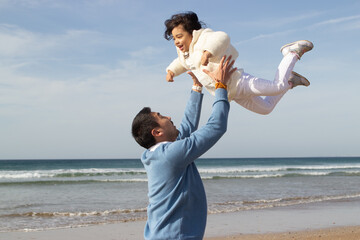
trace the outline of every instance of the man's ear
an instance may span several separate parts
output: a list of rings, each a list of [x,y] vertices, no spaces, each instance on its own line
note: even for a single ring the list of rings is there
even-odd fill
[[[151,132],[151,134],[155,137],[159,137],[163,135],[163,132],[161,128],[157,127],[158,128],[154,128]]]

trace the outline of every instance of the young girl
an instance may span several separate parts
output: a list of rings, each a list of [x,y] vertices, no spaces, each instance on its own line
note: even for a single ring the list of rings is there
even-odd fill
[[[174,15],[169,19],[165,21],[166,30],[164,34],[165,39],[169,40],[174,39],[174,43],[177,49],[178,57],[166,69],[167,73],[166,80],[173,83],[173,78],[189,70],[194,74],[205,88],[213,95],[215,91],[215,82],[206,74],[202,71],[212,71],[217,68],[221,58],[225,55],[230,56],[235,60],[238,56],[238,52],[230,43],[230,39],[226,33],[222,32],[215,32],[208,28],[204,29],[196,14],[192,12],[187,12]],[[302,85],[306,86],[310,85],[309,81],[304,77],[292,71],[296,62],[300,59],[305,52],[309,51],[314,47],[311,42],[305,40],[301,40],[282,46],[281,51],[284,56],[278,67],[274,81],[260,79],[242,71],[242,69],[235,71],[232,75],[227,87],[229,101],[233,100],[242,106],[249,110],[259,114],[269,114],[287,91],[295,86]]]

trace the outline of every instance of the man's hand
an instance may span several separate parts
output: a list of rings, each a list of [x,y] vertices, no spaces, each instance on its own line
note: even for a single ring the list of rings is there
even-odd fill
[[[199,81],[195,75],[194,76],[193,72],[189,71],[187,73],[192,77],[193,83],[194,86],[198,86],[202,87],[203,86]]]
[[[204,72],[210,76],[215,82],[220,82],[225,85],[227,85],[227,83],[229,80],[232,73],[237,70],[237,68],[233,68],[233,65],[235,61],[231,61],[231,56],[227,58],[225,57],[227,56],[223,56],[220,63],[218,68],[215,70],[211,72],[205,69],[203,69],[203,73]]]
[[[169,82],[173,82],[174,80],[173,81],[174,73],[173,72],[169,70],[166,76],[166,81]]]
[[[209,62],[209,58],[213,57],[211,56],[213,55],[209,52],[205,50],[203,53],[202,57],[201,58],[201,65],[206,66],[207,66]]]

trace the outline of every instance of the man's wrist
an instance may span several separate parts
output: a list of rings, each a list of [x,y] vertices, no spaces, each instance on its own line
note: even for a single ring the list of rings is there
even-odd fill
[[[215,88],[218,89],[218,88],[222,88],[226,90],[227,90],[227,86],[221,82],[216,82],[215,84]]]
[[[202,92],[202,87],[198,85],[193,85],[192,88],[192,90],[200,93]]]

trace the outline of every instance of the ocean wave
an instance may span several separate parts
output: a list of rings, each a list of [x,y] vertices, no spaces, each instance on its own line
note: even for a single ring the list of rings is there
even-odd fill
[[[339,170],[348,169],[359,169],[360,171],[360,164],[344,164],[340,165],[314,165],[304,166],[288,167],[287,169],[288,171],[295,170],[331,170],[335,169]]]
[[[231,179],[250,179],[271,178],[281,178],[302,177],[307,177],[314,176],[312,177],[321,176],[350,176],[348,177],[355,176],[360,176],[360,170],[359,172],[353,171],[344,171],[340,172],[308,172],[286,173],[276,173],[254,174],[226,174],[220,175],[222,174],[220,174],[212,176],[205,176],[201,178],[204,180],[212,180]]]
[[[69,184],[99,182],[147,182],[146,172],[144,168],[87,168],[83,169],[67,169],[41,170],[27,171],[23,170],[19,171],[0,171],[0,185],[19,184]],[[360,176],[360,164],[350,164],[324,165],[307,165],[303,166],[299,165],[263,166],[246,166],[224,167],[199,167],[199,171],[203,180],[236,179],[278,178],[297,177],[322,176],[339,176],[356,177]]]
[[[0,171],[0,179],[26,179],[49,178],[72,178],[81,177],[116,176],[146,175],[146,172],[144,168],[87,168],[83,169],[65,169],[43,170],[27,170],[16,171],[14,170]],[[268,166],[247,166],[225,167],[220,166],[212,167],[198,167],[200,174],[207,175],[227,174],[262,173],[270,174],[275,172],[280,174],[292,172],[315,171],[329,171],[327,172],[351,171],[354,173],[360,173],[360,164],[343,164],[341,165],[310,165],[306,166],[296,165]]]
[[[147,182],[147,178],[133,178],[129,179],[101,179],[95,180],[97,179],[79,180],[42,180],[38,181],[34,180],[28,181],[14,181],[0,182],[0,186],[4,186],[23,185],[40,185],[71,184],[81,184],[102,183],[128,183],[143,182]]]
[[[353,193],[355,194],[335,195],[316,196],[298,197],[292,197],[269,199],[261,199],[238,201],[233,201],[214,203],[209,205],[209,214],[220,213],[224,213],[240,211],[251,210],[265,209],[269,208],[291,206],[295,205],[315,203],[329,201],[339,201],[360,198],[360,193]],[[0,215],[0,219],[9,218],[72,218],[113,216],[118,215],[128,216],[130,214],[146,213],[147,209],[145,206],[144,208],[128,209],[118,209],[98,211],[94,211],[64,212],[35,212],[33,211],[20,213],[6,214]]]
[[[330,170],[338,171],[351,170],[356,171],[356,168],[360,173],[360,164],[347,164],[349,165],[343,164],[345,165],[317,165],[299,166],[301,165],[295,166],[262,166],[244,167],[240,166],[236,167],[223,167],[207,168],[205,167],[199,168],[199,172],[204,174],[227,173],[247,173],[254,172],[252,173],[261,172],[286,172],[301,171],[305,170],[310,171],[319,170],[317,171]]]
[[[146,171],[143,169],[114,169],[112,168],[108,169],[104,169],[93,168],[89,169],[69,169],[47,170],[21,171],[0,171],[0,179],[27,179],[50,178],[63,178],[86,177],[107,176],[113,176],[136,175],[146,175]]]
[[[11,207],[10,209],[7,207],[1,207],[0,209],[1,211],[10,210],[22,209],[26,208],[37,207],[41,206],[41,204],[19,204],[21,205],[16,205]]]
[[[241,211],[248,210],[252,210],[265,209],[269,208],[290,206],[303,204],[318,203],[318,202],[333,201],[350,200],[348,199],[360,198],[360,193],[355,193],[353,194],[340,195],[326,196],[319,196],[297,197],[280,198],[272,199],[265,199],[242,201],[232,201],[220,203],[215,203],[209,206],[209,213],[224,213]]]
[[[80,184],[103,183],[127,183],[144,182],[148,182],[148,180],[145,173],[144,175],[140,174],[140,177],[136,177],[137,174],[133,175],[105,175],[99,174],[101,175],[88,176],[90,175],[82,175],[82,177],[64,177],[22,178],[4,179],[0,182],[0,186],[19,185],[43,185],[66,184]],[[360,171],[350,171],[328,172],[317,172],[307,171],[309,172],[277,173],[279,172],[267,173],[246,173],[248,174],[240,173],[225,173],[201,174],[201,178],[206,181],[211,180],[236,179],[245,179],[280,178],[307,177],[320,177],[335,176],[356,177],[360,177]]]
[[[141,213],[146,212],[148,208],[140,208],[138,209],[122,209],[110,210],[100,211],[78,212],[30,212],[20,213],[8,214],[0,215],[0,218],[26,218],[30,217],[45,218],[69,217],[80,217],[99,216],[120,215],[120,214]]]

